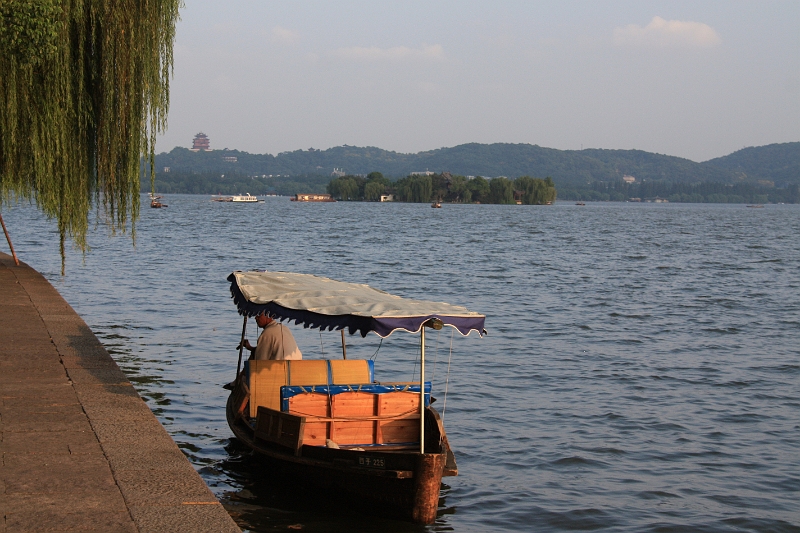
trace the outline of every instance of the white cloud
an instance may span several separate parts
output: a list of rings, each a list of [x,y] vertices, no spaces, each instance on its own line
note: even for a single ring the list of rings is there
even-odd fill
[[[296,31],[289,29],[277,26],[272,28],[271,35],[271,40],[273,43],[284,44],[292,44],[298,41],[300,36]]]
[[[422,46],[421,48],[397,47],[386,48],[372,47],[358,47],[340,48],[328,53],[330,55],[343,59],[369,61],[383,61],[387,60],[394,61],[412,59],[418,59],[439,60],[444,59],[444,51],[441,45]]]
[[[721,39],[715,30],[706,24],[692,21],[668,20],[655,16],[649,24],[643,27],[636,24],[615,28],[613,37],[615,44],[623,46],[648,46],[669,47],[680,46],[711,47],[721,44]]]

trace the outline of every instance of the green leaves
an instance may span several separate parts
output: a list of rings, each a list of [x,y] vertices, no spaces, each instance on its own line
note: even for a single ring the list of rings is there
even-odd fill
[[[142,156],[154,161],[155,135],[166,127],[173,44],[180,0],[0,0],[0,14],[4,20],[0,32],[0,155],[0,206],[18,198],[30,198],[49,216],[57,219],[62,251],[62,274],[64,241],[69,236],[85,252],[89,211],[94,203],[113,232],[133,229],[139,213],[139,170]]]
[[[36,65],[50,58],[56,53],[59,19],[63,9],[52,0],[0,0],[0,54],[12,57],[20,65]]]

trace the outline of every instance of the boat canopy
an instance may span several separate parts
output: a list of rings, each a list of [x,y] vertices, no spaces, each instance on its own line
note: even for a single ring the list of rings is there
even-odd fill
[[[372,330],[381,337],[386,337],[396,330],[401,329],[417,333],[424,323],[431,319],[438,319],[445,325],[451,326],[465,336],[474,330],[483,335],[485,316],[471,311],[466,308],[445,303],[402,298],[362,284],[348,283],[308,274],[261,271],[235,271],[227,278],[231,283],[231,294],[240,314],[244,316],[255,316],[264,313],[280,320],[290,319],[307,327],[334,330],[348,329],[351,335],[359,331],[363,338]]]

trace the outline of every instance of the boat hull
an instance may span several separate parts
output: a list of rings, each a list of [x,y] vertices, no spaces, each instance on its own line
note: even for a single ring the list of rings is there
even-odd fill
[[[237,418],[234,405],[236,394],[232,393],[228,401],[226,412],[229,425],[236,437],[260,456],[275,482],[287,487],[298,487],[306,494],[313,486],[313,494],[323,494],[332,503],[355,512],[383,516],[425,524],[431,523],[436,519],[442,475],[457,475],[454,459],[444,436],[436,453],[424,453],[405,451],[361,451],[304,445],[298,453],[288,448],[256,438],[254,431],[243,418]],[[426,426],[442,427],[438,416],[430,407]],[[440,435],[431,435],[438,441]]]

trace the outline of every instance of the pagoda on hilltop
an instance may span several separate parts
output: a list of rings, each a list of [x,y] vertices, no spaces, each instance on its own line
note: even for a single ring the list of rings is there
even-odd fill
[[[193,142],[192,151],[199,151],[201,150],[206,151],[210,151],[210,141],[206,134],[201,132],[194,136]]]

